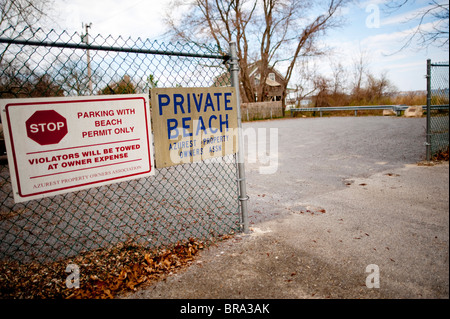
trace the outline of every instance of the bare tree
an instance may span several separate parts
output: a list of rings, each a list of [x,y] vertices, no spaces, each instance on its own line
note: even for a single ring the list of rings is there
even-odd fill
[[[330,60],[330,64],[332,75],[332,94],[337,94],[344,93],[345,87],[346,89],[347,79],[347,73],[344,67],[341,62],[331,61]]]
[[[273,67],[280,62],[287,62],[284,78],[282,97],[282,107],[284,112],[287,93],[287,85],[291,78],[298,57],[317,54],[316,40],[329,29],[339,25],[339,19],[336,13],[348,0],[329,0],[324,8],[314,8],[322,12],[314,16],[311,12],[313,8],[313,3],[303,0],[178,0],[174,3],[174,8],[181,6],[188,6],[190,12],[177,22],[170,14],[167,20],[176,38],[192,41],[214,41],[224,53],[229,42],[235,41],[237,45],[240,68],[240,81],[245,95],[249,101],[254,101],[254,89],[248,73],[249,65],[254,61],[250,61],[250,56],[256,56],[259,61],[260,69],[260,76],[259,87],[256,88],[257,96],[264,98],[269,67]]]
[[[82,60],[83,59],[72,58],[64,56],[60,59],[58,59],[52,64],[59,65],[58,70],[59,68],[57,75],[55,79],[64,89],[69,95],[77,95],[75,96],[89,95],[91,94],[91,90],[88,83],[99,83],[102,78],[99,71],[99,68],[95,68],[91,73],[91,76],[89,77],[86,71],[88,67],[86,61]]]
[[[283,10],[285,17],[272,20],[270,14],[266,15],[266,28],[273,27],[269,30],[277,30],[281,26],[281,32],[276,36],[270,35],[267,39],[266,47],[270,47],[271,57],[269,55],[268,64],[272,63],[272,59],[275,55],[283,46],[294,50],[292,56],[288,56],[287,59],[290,62],[285,73],[284,78],[285,82],[283,86],[282,99],[283,116],[285,108],[285,99],[287,95],[287,87],[293,73],[297,58],[301,56],[313,55],[321,53],[315,46],[317,38],[331,28],[337,27],[340,23],[340,19],[335,17],[338,10],[345,4],[345,0],[329,1],[324,11],[310,21],[304,16],[298,16],[297,11],[307,11],[307,2],[298,0],[290,2],[290,6]],[[274,7],[278,4],[283,5],[283,1],[268,0],[269,8]],[[287,57],[280,56],[277,61],[273,61],[273,66],[280,60],[286,60]]]
[[[227,51],[228,43],[233,41],[237,44],[240,67],[240,80],[243,86],[243,93],[249,101],[254,100],[252,86],[249,75],[246,71],[250,65],[249,58],[251,54],[249,51],[249,41],[248,36],[252,33],[247,30],[252,27],[251,21],[255,12],[257,0],[234,0],[230,1],[208,0],[176,0],[172,3],[172,7],[168,12],[166,21],[172,30],[175,39],[180,39],[185,41],[208,42],[213,41],[224,55]],[[176,12],[176,8],[183,8],[184,13],[182,21],[173,17],[173,13]]]
[[[301,105],[301,101],[313,95],[317,91],[317,87],[315,85],[315,80],[318,75],[318,71],[317,64],[313,63],[311,60],[306,58],[307,59],[300,59],[297,63],[297,67],[296,65],[298,79],[295,84],[296,102],[298,102],[299,106]]]
[[[51,6],[50,0],[0,0],[0,11],[1,15],[0,20],[0,35],[5,37],[12,38],[27,33],[32,32],[38,27],[38,22],[42,20]],[[11,44],[7,44],[5,48],[0,53],[0,65],[4,66],[4,60],[7,59],[6,55]],[[20,51],[12,53],[13,56],[19,54],[24,54],[24,51]]]
[[[361,51],[360,49],[359,55],[353,58],[353,67],[352,65],[353,71],[353,81],[351,89],[351,92],[355,100],[359,100],[361,96],[365,77],[369,70],[369,55],[367,51]]]
[[[418,46],[422,48],[423,47],[434,46],[449,50],[449,1],[444,1],[430,0],[428,4],[405,20],[405,22],[416,20],[418,20],[418,24],[407,37],[403,45],[397,52],[413,45],[414,41],[418,41]],[[416,1],[413,0],[401,0],[399,1],[392,1],[386,4],[387,11],[391,13]]]
[[[314,87],[316,88],[317,92],[313,99],[314,107],[325,107],[330,106],[330,104],[328,100],[330,95],[330,87],[332,86],[331,81],[330,79],[325,77],[326,76],[318,75],[314,80]]]
[[[37,24],[42,18],[46,16],[46,13],[50,6],[50,0],[0,0],[0,10],[1,14],[0,23],[0,30],[3,35],[12,36],[19,32],[23,31],[25,29],[35,29]]]
[[[367,74],[367,86],[365,89],[365,96],[366,100],[372,103],[377,103],[381,102],[383,98],[390,98],[397,90],[397,89],[388,78],[387,72],[383,72],[378,79],[372,74]]]

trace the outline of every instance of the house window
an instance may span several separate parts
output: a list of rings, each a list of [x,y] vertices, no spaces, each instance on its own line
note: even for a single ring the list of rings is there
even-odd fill
[[[257,73],[254,77],[254,84],[256,87],[260,85],[260,75],[258,74]]]
[[[269,78],[271,81],[275,81],[275,73],[269,73]]]

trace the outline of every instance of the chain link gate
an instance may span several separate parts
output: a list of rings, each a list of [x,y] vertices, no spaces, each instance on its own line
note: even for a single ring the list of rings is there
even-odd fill
[[[207,239],[240,231],[242,223],[240,212],[239,182],[236,155],[226,155],[222,160],[179,165],[156,170],[155,176],[75,192],[16,204],[13,200],[8,164],[2,147],[0,171],[0,261],[15,261],[21,263],[54,261],[130,240],[151,247],[160,247],[190,238]],[[47,32],[39,29],[31,33],[24,31],[14,38],[5,36],[6,32],[0,33],[0,98],[10,98],[112,94],[148,93],[154,87],[194,87],[231,86],[229,55],[219,53],[216,47],[190,43],[162,44],[148,40],[97,35],[90,38],[88,44],[82,43],[81,34]]]
[[[430,161],[431,158],[441,152],[448,152],[449,146],[449,63],[447,62],[431,63],[431,60],[427,60],[427,161]]]

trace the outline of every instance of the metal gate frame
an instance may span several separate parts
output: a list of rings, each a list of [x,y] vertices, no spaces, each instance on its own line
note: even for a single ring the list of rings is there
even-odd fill
[[[447,116],[442,116],[442,118],[446,118],[446,122],[441,120],[447,128],[446,135],[446,143],[445,143],[448,150],[448,135],[449,133],[448,128],[449,96],[449,91],[448,72],[449,64],[448,62],[438,63],[432,63],[430,58],[427,61],[427,72],[426,76],[427,82],[427,103],[426,107],[427,111],[426,124],[426,161],[430,162],[434,152],[435,151],[432,138],[434,133],[435,133],[433,127],[435,124],[432,120],[431,109],[432,111],[432,98],[435,97],[440,101],[436,101],[444,112],[447,112]],[[433,81],[432,69],[441,68],[447,67],[447,80],[444,79],[443,84],[446,85],[446,88],[438,88],[438,90],[443,90],[443,94],[433,94],[433,90],[437,90],[431,86]],[[447,99],[446,104],[441,102],[445,102],[445,99]],[[445,135],[445,131],[440,133]]]
[[[55,48],[89,51],[103,51],[107,54],[112,52],[132,54],[167,55],[165,56],[176,57],[222,60],[223,64],[228,64],[231,77],[231,85],[235,88],[237,96],[238,130],[238,142],[239,148],[237,153],[234,157],[237,179],[236,181],[238,196],[237,200],[240,217],[240,232],[249,233],[247,202],[249,198],[246,191],[246,184],[242,132],[242,120],[240,106],[239,79],[239,65],[237,56],[235,43],[230,43],[230,50],[229,54],[186,52],[174,50],[156,50],[144,48],[104,45],[97,45],[93,40],[91,44],[81,43],[74,43],[72,38],[66,42],[58,40],[52,41],[47,41],[54,36],[53,30],[46,36],[44,42],[32,38],[24,39],[19,36],[13,39],[0,37],[0,44],[7,44],[3,54],[12,45],[20,46],[20,48],[27,47],[33,48],[33,52],[36,52],[37,48],[48,48],[49,52]],[[49,215],[59,209],[64,209],[60,203],[61,199],[57,199],[55,203],[53,200],[44,200],[42,204],[40,202],[30,204],[30,206],[24,206],[25,210],[36,209],[41,213],[45,213],[50,209]],[[83,201],[86,196],[90,198],[94,201],[101,201],[90,194],[82,194],[83,198],[79,198],[75,195],[70,194],[70,199],[76,201],[70,204],[75,207],[79,201]],[[53,238],[36,242],[32,245],[39,245],[41,242],[46,245],[54,245],[58,237]],[[121,185],[111,187],[127,194],[127,189],[121,189]],[[107,243],[109,237],[105,236],[100,242]],[[199,165],[191,169],[197,172],[201,169]],[[174,174],[178,174],[185,168],[180,168],[180,170],[175,170]],[[17,250],[21,251],[22,248],[15,245],[13,250]],[[112,201],[110,195],[101,200],[107,200]],[[101,227],[99,219],[94,227]],[[145,209],[149,203],[143,205],[140,209]],[[21,224],[13,225],[14,228],[21,227]],[[87,249],[97,248],[88,245]],[[68,246],[64,243],[56,246]],[[133,182],[134,185],[142,182]],[[68,253],[73,254],[72,249]],[[176,196],[183,196],[181,193]],[[144,181],[142,187],[147,182]],[[130,231],[135,228],[130,227]],[[18,257],[18,261],[23,257]],[[169,207],[171,210],[176,208]],[[139,222],[136,219],[134,223]],[[1,171],[3,176],[4,170]],[[9,203],[8,207],[13,204]],[[106,191],[111,192],[107,188]]]

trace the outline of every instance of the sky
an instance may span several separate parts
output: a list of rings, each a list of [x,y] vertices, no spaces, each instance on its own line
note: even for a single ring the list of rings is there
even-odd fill
[[[363,53],[366,58],[370,71],[378,75],[385,71],[388,77],[400,91],[417,90],[426,90],[426,60],[430,59],[434,62],[449,60],[448,49],[433,47],[423,48],[414,43],[410,47],[400,50],[411,32],[419,24],[419,19],[412,17],[417,17],[417,13],[429,7],[429,0],[416,0],[396,11],[387,10],[386,1],[362,1],[348,7],[343,14],[348,22],[342,29],[334,30],[327,39],[329,45],[336,48],[335,51],[339,61],[348,65],[352,63],[352,59],[358,58]],[[423,26],[427,28],[431,25],[428,21],[424,21]],[[379,20],[374,19],[378,13]],[[442,3],[449,1],[437,1]]]
[[[322,44],[331,50],[332,54],[316,61],[322,74],[329,75],[332,61],[341,63],[346,70],[350,70],[355,59],[364,54],[367,66],[372,74],[379,76],[384,72],[399,91],[420,90],[426,90],[426,60],[430,58],[433,62],[448,61],[448,45],[446,50],[434,47],[422,48],[418,47],[414,44],[410,47],[400,50],[407,36],[418,23],[418,19],[408,19],[414,16],[420,10],[426,9],[429,4],[430,0],[417,0],[404,6],[398,10],[392,11],[387,10],[386,1],[377,0],[354,1],[339,13],[346,20],[343,26],[330,32],[320,40]],[[56,30],[63,29],[69,32],[82,31],[82,23],[92,23],[90,34],[97,34],[137,38],[137,37],[153,39],[167,42],[169,38],[165,36],[167,29],[163,21],[170,0],[130,0],[126,2],[122,0],[54,0],[55,3],[48,26]],[[290,86],[295,85],[295,75],[291,81]],[[449,3],[445,0],[436,0],[440,3]],[[430,26],[429,21],[425,21],[424,26]]]

